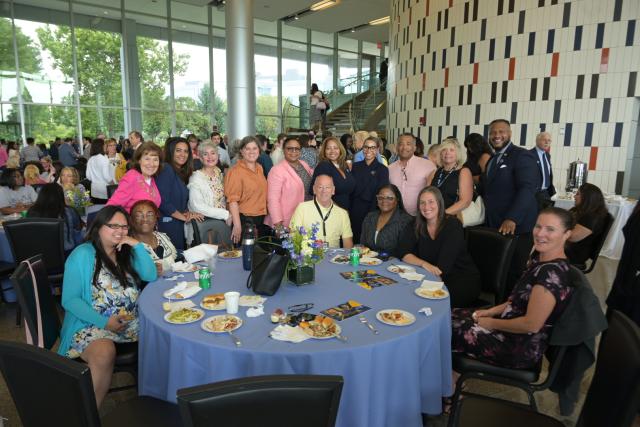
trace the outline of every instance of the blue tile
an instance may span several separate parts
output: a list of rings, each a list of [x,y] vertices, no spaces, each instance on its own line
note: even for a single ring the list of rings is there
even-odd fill
[[[571,141],[572,129],[572,123],[567,123],[565,127],[564,144],[564,146],[570,146]]]
[[[615,0],[614,11],[613,21],[620,21],[621,17],[622,5],[623,1],[621,0]]]
[[[602,48],[603,44],[604,35],[605,25],[604,23],[599,23],[597,26],[596,40],[595,44],[595,48],[598,49]]]
[[[623,127],[623,123],[621,122],[617,122],[615,128],[613,144],[614,147],[620,147],[621,145],[622,133]]]
[[[491,40],[490,38],[489,49],[489,61],[490,61],[494,60],[495,48],[495,40],[493,37]]]
[[[547,45],[546,53],[552,53],[554,48],[555,30],[551,28],[548,32]]]
[[[527,124],[521,124],[520,139],[520,144],[521,146],[525,146],[526,145],[527,129]]]
[[[583,31],[583,26],[578,26],[575,28],[574,41],[574,45],[573,50],[578,52],[581,48],[582,35]]]
[[[528,56],[530,56],[534,55],[535,45],[535,32],[531,32],[529,33],[528,46]]]
[[[603,102],[603,107],[601,121],[605,123],[609,121],[610,111],[611,98],[605,98]]]
[[[588,123],[586,124],[585,135],[584,146],[588,147],[592,146],[593,130],[593,123]]]
[[[518,26],[518,34],[523,34],[524,30],[525,22],[525,18],[526,12],[525,10],[521,10],[519,13]]]
[[[625,46],[633,46],[634,35],[635,35],[636,20],[630,20],[628,22],[626,38]]]
[[[571,3],[565,3],[564,6],[563,10],[563,14],[562,27],[565,28],[569,27],[571,11]]]
[[[504,58],[506,59],[510,57],[512,36],[507,36],[505,40],[505,45]]]
[[[474,42],[470,44],[470,57],[469,61],[470,63],[474,63],[475,61],[475,49],[476,43]]]
[[[553,123],[559,123],[561,108],[561,100],[555,100],[554,103],[553,119]]]

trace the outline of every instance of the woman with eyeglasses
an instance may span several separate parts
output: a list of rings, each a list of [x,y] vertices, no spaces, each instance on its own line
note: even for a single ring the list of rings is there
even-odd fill
[[[470,255],[467,251],[462,224],[457,218],[445,215],[444,201],[439,189],[432,185],[421,190],[418,196],[418,214],[415,220],[415,225],[406,227],[401,237],[396,254],[403,262],[417,266],[433,274],[441,277],[450,292],[452,307],[467,307],[475,302],[481,291],[480,274]]]
[[[365,160],[353,163],[351,171],[356,183],[355,189],[351,196],[349,214],[355,243],[360,243],[360,235],[363,222],[368,213],[375,210],[377,206],[376,200],[376,195],[381,188],[389,183],[389,177],[388,168],[377,160],[381,143],[379,139],[374,137],[367,137],[364,142],[362,149]]]
[[[336,137],[328,137],[323,142],[319,151],[319,157],[320,161],[316,167],[315,167],[311,183],[311,188],[314,184],[317,176],[326,175],[332,177],[335,188],[335,193],[333,196],[333,201],[342,208],[349,212],[351,196],[356,186],[356,182],[346,162],[346,152],[344,147]]]
[[[360,243],[365,246],[378,252],[385,252],[389,254],[395,254],[403,231],[414,219],[405,211],[400,190],[394,184],[386,184],[379,189],[376,195],[377,209],[367,214],[362,224],[360,239]]]
[[[171,271],[171,267],[178,255],[177,251],[167,234],[157,231],[157,223],[160,216],[159,210],[154,203],[148,200],[140,200],[134,204],[131,210],[132,227],[130,235],[141,242],[153,260],[156,266],[158,277],[167,271]]]
[[[269,214],[265,219],[265,223],[274,228],[289,227],[291,218],[297,206],[301,203],[312,198],[308,191],[311,186],[311,178],[313,171],[304,160],[300,160],[301,150],[301,143],[294,137],[287,137],[283,144],[284,160],[272,168],[268,176],[267,205]]]
[[[58,353],[71,358],[80,358],[87,363],[90,370],[97,406],[101,405],[110,385],[116,353],[115,343],[135,342],[138,338],[138,288],[142,281],[154,281],[157,277],[156,266],[142,243],[128,235],[131,222],[128,212],[121,206],[105,206],[96,216],[87,234],[87,241],[72,252],[65,264],[62,300],[65,313]]]

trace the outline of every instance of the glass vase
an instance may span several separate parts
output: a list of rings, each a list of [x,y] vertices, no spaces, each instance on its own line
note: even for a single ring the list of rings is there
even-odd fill
[[[315,264],[298,266],[297,266],[288,270],[287,274],[289,282],[294,284],[297,286],[305,285],[314,283],[315,277]]]

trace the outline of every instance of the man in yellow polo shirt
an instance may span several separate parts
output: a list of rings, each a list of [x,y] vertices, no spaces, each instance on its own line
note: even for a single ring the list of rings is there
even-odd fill
[[[335,188],[332,177],[326,175],[319,175],[316,179],[313,188],[314,196],[314,200],[300,203],[297,207],[291,219],[290,224],[290,228],[304,226],[307,231],[311,229],[312,224],[316,223],[319,225],[318,238],[329,243],[330,247],[340,247],[340,238],[342,237],[343,247],[348,249],[353,247],[353,236],[347,211],[332,202],[332,197],[335,192]]]

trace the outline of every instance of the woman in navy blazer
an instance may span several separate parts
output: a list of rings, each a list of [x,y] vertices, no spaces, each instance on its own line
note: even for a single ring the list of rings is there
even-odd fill
[[[193,172],[193,162],[191,150],[186,139],[178,137],[167,138],[164,149],[165,165],[156,179],[156,184],[161,196],[161,203],[159,207],[161,215],[158,226],[159,231],[167,234],[178,251],[185,250],[185,233],[184,229],[185,223],[193,219],[203,221],[203,215],[188,211],[189,192],[187,186],[190,176]]]

